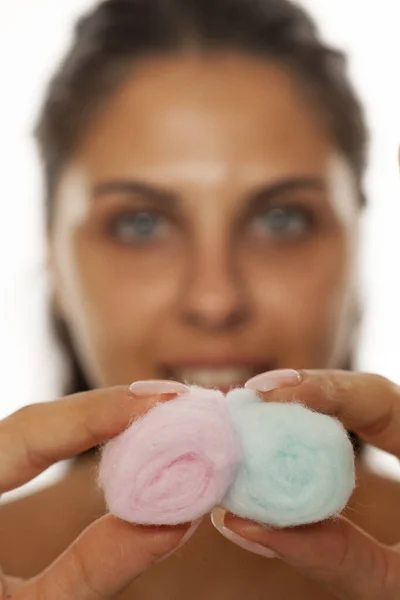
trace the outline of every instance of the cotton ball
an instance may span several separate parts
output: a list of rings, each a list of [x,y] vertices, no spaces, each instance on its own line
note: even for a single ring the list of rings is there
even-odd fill
[[[106,502],[110,512],[124,520],[140,524],[169,525],[192,521],[211,511],[214,506],[220,503],[233,479],[241,456],[241,447],[232,424],[224,395],[217,391],[193,387],[188,393],[168,402],[159,404],[142,418],[134,423],[123,433],[109,442],[104,448],[100,464],[98,481],[105,494]]]
[[[263,402],[254,391],[241,389],[227,394],[227,402],[232,421],[240,439],[244,457],[235,479],[222,503],[229,511],[242,517],[279,527],[287,527],[321,521],[341,511],[347,503],[355,486],[355,469],[353,448],[346,431],[340,422],[335,418],[315,412],[297,403],[273,403]]]

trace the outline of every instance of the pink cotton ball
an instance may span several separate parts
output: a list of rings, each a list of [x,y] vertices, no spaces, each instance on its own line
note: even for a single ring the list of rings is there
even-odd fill
[[[204,515],[221,502],[233,480],[241,457],[241,447],[230,418],[225,398],[221,392],[194,387],[187,393],[166,403],[159,404],[143,417],[106,445],[103,451],[99,472],[99,483],[104,492],[109,511],[124,520],[139,524],[170,525],[192,521]]]

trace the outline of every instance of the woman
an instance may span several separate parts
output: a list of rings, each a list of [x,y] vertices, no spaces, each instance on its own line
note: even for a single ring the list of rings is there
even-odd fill
[[[400,595],[400,558],[393,545],[399,538],[399,484],[369,472],[360,450],[357,459],[358,485],[344,516],[316,525],[276,531],[215,511],[212,518],[174,528],[137,528],[108,515],[95,481],[99,454],[89,450],[120,433],[134,417],[145,413],[157,400],[168,401],[191,383],[223,389],[245,384],[258,390],[266,401],[297,398],[316,409],[339,417],[362,449],[360,439],[399,455],[400,412],[398,387],[378,376],[350,373],[358,315],[356,263],[359,216],[363,207],[362,178],[365,164],[366,136],[361,109],[348,81],[342,56],[324,46],[307,14],[287,0],[107,0],[79,22],[73,47],[51,84],[37,131],[46,174],[47,188],[49,268],[53,293],[52,312],[75,375],[67,392],[76,394],[52,403],[27,407],[0,423],[1,490],[13,489],[56,461],[77,456],[63,479],[48,489],[2,507],[0,514],[4,598],[79,599],[111,598],[197,600],[305,598],[392,599]]]

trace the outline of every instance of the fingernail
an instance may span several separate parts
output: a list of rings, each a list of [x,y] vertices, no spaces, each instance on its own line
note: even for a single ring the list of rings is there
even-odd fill
[[[202,520],[201,518],[192,523],[186,532],[183,536],[178,544],[173,550],[169,552],[165,555],[160,558],[157,562],[160,562],[170,557],[189,540],[195,532],[199,526]]]
[[[282,370],[277,370],[264,373],[254,377],[245,383],[245,388],[263,392],[267,392],[281,388],[300,385],[302,377],[298,371],[290,369],[284,369]]]
[[[169,380],[147,380],[143,381],[136,381],[128,388],[134,395],[141,396],[150,396],[166,394],[182,394],[189,391],[189,387],[181,383]]]
[[[202,520],[201,518],[193,522],[187,531],[184,535],[176,548],[177,549],[183,546],[192,536],[199,526]]]
[[[215,519],[214,510],[211,514],[211,519],[212,523],[217,530],[227,539],[245,550],[264,557],[267,558],[278,558],[278,554],[266,547],[256,543],[243,538],[228,528],[223,524],[221,524],[220,519],[216,518]]]

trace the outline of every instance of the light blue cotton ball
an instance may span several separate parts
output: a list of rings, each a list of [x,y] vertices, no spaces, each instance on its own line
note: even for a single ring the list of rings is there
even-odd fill
[[[235,428],[242,445],[244,460],[238,468],[235,480],[221,504],[231,512],[240,516],[279,527],[287,527],[321,521],[343,510],[351,495],[355,485],[355,465],[353,447],[345,429],[337,419],[313,411],[297,403],[264,403],[254,391],[238,388],[227,395],[228,408]]]

